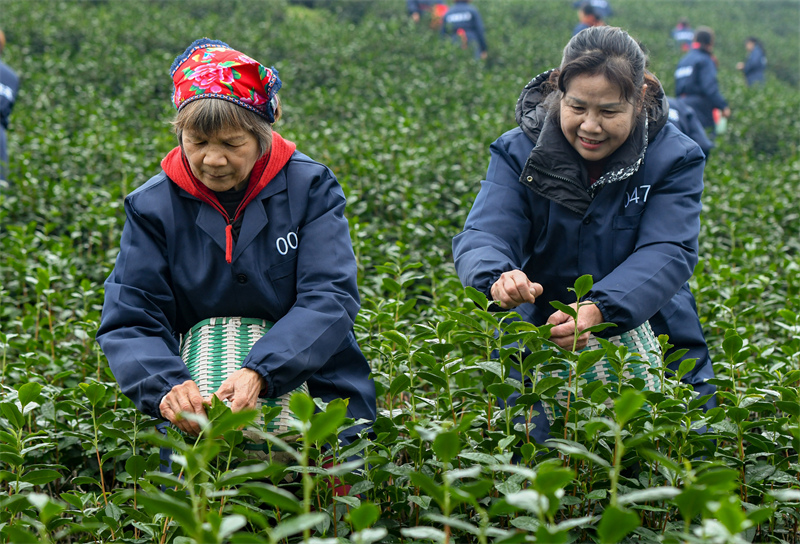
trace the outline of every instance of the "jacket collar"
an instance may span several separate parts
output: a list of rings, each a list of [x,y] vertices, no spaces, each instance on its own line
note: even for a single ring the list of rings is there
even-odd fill
[[[552,70],[537,75],[523,90],[516,105],[516,120],[523,131],[534,144],[519,180],[539,195],[554,201],[580,214],[584,214],[598,191],[604,186],[627,178],[634,174],[642,163],[649,143],[667,122],[669,109],[663,90],[659,88],[658,103],[641,116],[631,136],[608,158],[605,174],[595,183],[591,184],[583,159],[564,137],[558,122],[546,109],[542,87],[551,74]]]
[[[277,133],[273,131],[272,145],[268,155],[263,156],[257,161],[247,187],[246,193],[240,208],[243,209],[250,201],[254,200],[286,164],[296,149],[296,144],[283,138]],[[193,175],[180,146],[171,151],[161,162],[161,167],[172,181],[191,195],[209,204],[227,217],[214,192],[209,189]]]
[[[257,198],[264,198],[286,187],[286,177],[278,175],[290,159],[296,148],[294,143],[283,139],[278,133],[273,132],[272,144],[269,155],[265,155],[256,162],[243,199],[236,211],[234,218],[229,218],[213,191],[209,189],[193,175],[180,146],[176,147],[162,160],[161,165],[170,180],[192,196],[206,203],[224,218],[226,226],[224,233],[226,262],[231,263],[234,256],[234,248],[232,233],[232,222],[245,213],[248,204]],[[198,219],[201,227],[216,240],[216,232],[208,232],[213,223],[202,209]],[[250,240],[240,238],[237,256]],[[283,183],[269,185],[273,178]],[[262,224],[266,224],[265,216]]]

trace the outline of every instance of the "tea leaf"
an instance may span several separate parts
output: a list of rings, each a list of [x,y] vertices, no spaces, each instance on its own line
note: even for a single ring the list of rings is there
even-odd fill
[[[303,393],[294,393],[291,398],[289,405],[290,409],[301,422],[309,422],[315,410],[315,405],[312,399],[307,395]]]
[[[23,408],[38,397],[42,389],[42,385],[35,382],[28,382],[20,386],[18,390],[18,398]]]
[[[165,514],[175,519],[176,522],[186,527],[193,527],[197,524],[190,506],[181,502],[160,494],[139,493],[137,497],[138,502],[153,516],[157,514]]]
[[[326,515],[318,512],[303,514],[289,518],[287,521],[282,521],[269,532],[271,541],[276,542],[288,537],[294,535],[321,523],[326,519]]]
[[[448,463],[457,456],[461,449],[460,439],[457,432],[444,432],[437,435],[432,444],[433,449],[439,459],[446,463]]]
[[[380,518],[380,508],[371,502],[363,502],[361,505],[350,510],[347,516],[355,531],[361,531],[373,525]]]
[[[627,421],[640,409],[644,402],[644,396],[639,392],[631,390],[626,390],[614,402],[617,423],[621,426],[624,426]]]
[[[42,469],[44,470],[32,470],[25,473],[21,479],[23,481],[35,485],[45,485],[61,477],[60,473],[54,470]]]
[[[634,491],[618,497],[618,503],[622,505],[633,504],[637,504],[645,502],[653,502],[669,500],[680,494],[682,490],[669,486],[664,486]]]
[[[272,505],[275,507],[289,512],[298,513],[302,511],[302,505],[299,499],[293,494],[281,488],[269,484],[258,482],[251,482],[242,486],[241,490],[248,494],[257,496],[263,503]]]
[[[603,512],[600,522],[598,525],[597,532],[601,542],[608,543],[620,542],[623,538],[639,526],[641,522],[639,516],[633,511],[617,506],[608,506]]]

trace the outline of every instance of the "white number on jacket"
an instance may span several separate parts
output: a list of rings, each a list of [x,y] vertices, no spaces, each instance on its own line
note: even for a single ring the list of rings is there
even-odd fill
[[[278,251],[281,255],[286,255],[290,249],[297,249],[298,245],[298,238],[296,232],[289,232],[285,237],[281,237],[277,238],[276,243],[276,247]]]
[[[625,192],[627,198],[625,206],[626,209],[632,202],[639,204],[641,198],[641,204],[646,203],[649,192],[651,185],[642,185],[634,188],[632,193]],[[642,189],[642,194],[639,193],[639,189]]]

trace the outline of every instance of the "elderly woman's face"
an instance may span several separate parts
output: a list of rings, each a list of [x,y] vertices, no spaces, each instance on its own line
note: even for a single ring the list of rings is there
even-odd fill
[[[247,130],[223,130],[211,135],[200,134],[190,130],[184,130],[182,134],[182,146],[193,174],[207,187],[213,191],[221,192],[233,189],[242,189],[246,187],[253,167],[260,156],[260,149],[256,137]]]
[[[560,110],[562,132],[571,145],[586,161],[599,161],[609,156],[621,146],[633,131],[638,111],[634,105],[622,98],[620,89],[609,81],[602,75],[582,75],[574,77],[561,100]]]

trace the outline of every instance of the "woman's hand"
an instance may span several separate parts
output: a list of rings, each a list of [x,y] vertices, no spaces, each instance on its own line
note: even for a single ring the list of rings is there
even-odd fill
[[[504,272],[496,282],[491,286],[491,295],[494,300],[499,302],[500,306],[504,309],[509,309],[514,308],[524,303],[534,303],[537,296],[541,296],[543,292],[543,288],[539,283],[531,282],[522,270],[513,270],[508,272]]]
[[[204,405],[208,403],[202,396],[196,383],[190,379],[181,384],[174,386],[162,399],[159,407],[162,417],[166,419],[183,432],[192,435],[198,435],[201,430],[200,426],[195,422],[180,417],[180,412],[187,412],[207,417]]]
[[[229,400],[231,411],[236,412],[245,409],[255,409],[260,392],[266,387],[266,381],[260,374],[250,369],[244,368],[234,372],[221,384],[219,388],[214,394],[221,400]]]
[[[551,334],[550,339],[559,346],[568,350],[572,350],[574,341],[575,327],[575,321],[573,317],[559,310],[552,314],[548,319],[547,323],[554,325],[550,331]],[[603,322],[603,318],[602,314],[595,304],[588,304],[584,303],[580,308],[578,315],[578,331],[583,330]],[[579,337],[575,346],[576,351],[582,349],[587,345],[590,333],[586,332]],[[577,308],[577,302],[570,305],[573,309]]]

